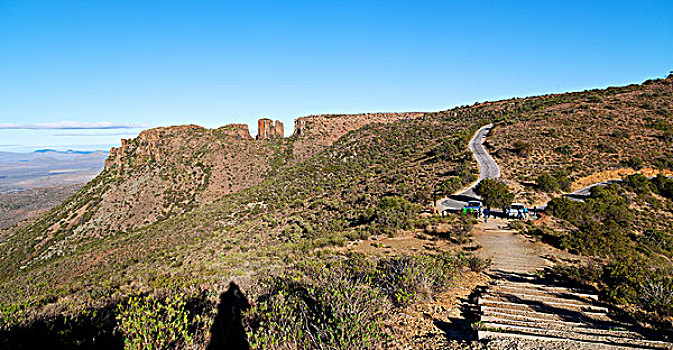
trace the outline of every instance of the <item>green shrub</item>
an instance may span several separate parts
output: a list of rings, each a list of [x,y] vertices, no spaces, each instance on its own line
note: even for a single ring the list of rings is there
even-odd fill
[[[385,322],[391,308],[405,305],[447,288],[456,274],[461,262],[459,258],[450,255],[402,256],[374,259],[356,253],[345,257],[307,258],[292,266],[262,278],[259,291],[252,308],[245,312],[243,319],[252,349],[377,349],[386,338]]]
[[[193,335],[190,329],[194,321],[186,308],[186,299],[184,294],[180,293],[166,299],[159,299],[153,296],[131,296],[126,303],[120,304],[117,317],[119,329],[124,336],[124,348],[128,350],[161,349],[173,349],[193,344]]]
[[[519,140],[518,140],[513,143],[513,152],[518,155],[524,157],[528,157],[531,151],[532,151],[533,145],[525,141]]]
[[[439,192],[444,195],[450,195],[454,193],[460,189],[463,185],[463,183],[460,177],[456,176],[449,176],[448,178],[439,185]]]
[[[482,259],[478,257],[474,256],[469,256],[464,258],[466,266],[472,271],[475,272],[482,272],[486,269],[492,264],[492,260],[490,258],[486,259]]]
[[[635,170],[639,170],[643,168],[644,163],[642,159],[638,157],[633,157],[628,159],[621,162],[622,165],[629,167]]]
[[[399,230],[409,229],[412,228],[412,221],[417,215],[420,210],[420,207],[408,201],[402,197],[396,196],[387,196],[380,199],[376,209],[375,230],[377,230],[381,233],[386,233],[392,236]]]
[[[638,193],[649,193],[653,192],[653,184],[644,175],[640,174],[632,174],[634,175],[629,175],[624,178],[624,182],[633,192]]]
[[[487,207],[493,207],[498,208],[510,205],[514,197],[514,194],[510,192],[506,184],[498,180],[492,179],[485,179],[480,181],[474,189],[475,193],[480,196]]]
[[[536,180],[536,187],[540,190],[546,192],[553,192],[559,189],[559,185],[555,178],[548,174],[544,173],[540,175],[539,175]]]

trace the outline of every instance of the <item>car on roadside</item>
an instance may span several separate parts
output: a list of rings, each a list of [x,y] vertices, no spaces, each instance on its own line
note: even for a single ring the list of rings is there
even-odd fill
[[[468,213],[477,213],[477,215],[481,215],[483,211],[483,205],[481,201],[468,201],[464,208],[465,208]]]
[[[520,218],[522,215],[524,219],[526,218],[528,214],[528,210],[525,205],[526,204],[518,203],[512,203],[507,211],[507,217],[510,218]]]

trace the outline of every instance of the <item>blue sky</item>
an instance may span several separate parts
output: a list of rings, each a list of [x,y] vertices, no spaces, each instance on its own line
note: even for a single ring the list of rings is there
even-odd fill
[[[147,127],[191,123],[214,127],[236,122],[249,123],[254,134],[259,116],[282,120],[291,134],[293,118],[309,114],[390,111],[434,111],[479,101],[633,83],[667,75],[673,68],[673,4],[669,1],[384,1],[141,1],[29,1],[0,0],[0,152],[41,148],[107,148]]]

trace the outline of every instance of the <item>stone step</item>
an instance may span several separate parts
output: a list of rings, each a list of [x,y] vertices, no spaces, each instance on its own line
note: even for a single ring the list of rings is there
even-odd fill
[[[581,293],[574,291],[552,290],[548,290],[541,288],[535,288],[514,286],[502,285],[492,285],[494,286],[489,286],[488,291],[493,291],[501,293],[508,293],[516,295],[550,295],[560,297],[583,299],[588,301],[591,300],[598,301],[598,295],[591,293]]]
[[[530,312],[520,312],[508,310],[501,310],[489,308],[483,308],[483,312],[482,317],[496,317],[514,320],[537,322],[543,323],[545,322],[562,324],[572,326],[587,326],[604,329],[614,329],[625,330],[630,326],[621,322],[611,319],[608,315],[604,315],[589,317],[570,317],[553,314]]]
[[[594,325],[601,325],[605,327],[622,327],[626,326],[625,324],[615,321],[608,315],[604,313],[593,313],[589,312],[568,314],[562,314],[550,312],[541,312],[524,309],[519,309],[505,308],[494,306],[488,306],[480,305],[479,310],[480,314],[493,316],[503,314],[514,315],[518,317],[531,317],[546,320],[577,322]]]
[[[492,286],[501,286],[522,288],[533,289],[544,291],[555,292],[578,293],[585,294],[595,294],[594,292],[585,288],[562,286],[550,285],[538,283],[531,283],[532,281],[523,282],[515,281],[500,280],[495,282]]]
[[[539,311],[552,310],[556,313],[561,312],[569,313],[584,312],[594,312],[607,313],[608,309],[604,307],[591,305],[592,304],[583,304],[567,302],[546,302],[523,300],[518,300],[514,301],[510,300],[505,297],[496,297],[487,295],[483,297],[478,298],[478,305],[491,305],[506,308],[529,309],[535,311]]]
[[[534,273],[540,269],[536,266],[533,266],[525,264],[520,264],[518,263],[514,264],[510,262],[502,261],[498,261],[496,260],[491,263],[490,269],[496,271],[525,273]]]
[[[555,302],[560,303],[564,303],[580,305],[591,305],[595,304],[594,300],[589,300],[576,298],[560,297],[553,294],[532,294],[520,293],[502,292],[491,290],[487,290],[482,296],[483,297],[487,296],[498,299],[505,299],[510,301],[515,300],[519,300],[531,302],[536,302],[551,303]]]
[[[480,321],[484,322],[505,324],[519,326],[529,327],[553,330],[568,331],[583,333],[602,335],[607,335],[621,337],[628,337],[636,339],[646,339],[643,335],[639,333],[631,331],[617,329],[613,329],[601,327],[593,327],[592,325],[576,322],[552,321],[543,321],[521,320],[513,319],[508,317],[488,316],[482,316]]]
[[[567,339],[549,336],[544,336],[528,334],[514,333],[507,333],[488,331],[478,331],[478,339],[512,339],[550,342],[550,349],[564,348],[562,344],[576,345],[578,349],[607,350],[632,349],[652,349],[652,347],[646,347],[620,344],[620,345],[609,344],[607,343]],[[655,347],[655,349],[669,349],[666,347]]]
[[[666,349],[673,344],[660,341],[649,340],[593,334],[570,331],[554,330],[531,327],[520,326],[498,323],[483,323],[482,326],[487,330],[500,332],[528,334],[540,336],[544,336],[600,343],[604,343],[610,345],[617,345],[647,347],[661,349]]]

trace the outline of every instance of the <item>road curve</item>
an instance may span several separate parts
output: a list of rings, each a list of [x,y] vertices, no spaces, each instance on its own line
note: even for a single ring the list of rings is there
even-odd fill
[[[500,177],[500,170],[497,164],[484,148],[483,145],[484,140],[490,131],[495,125],[489,124],[482,127],[477,131],[469,142],[469,148],[476,160],[480,168],[480,172],[478,180],[465,190],[446,198],[440,199],[437,204],[437,209],[441,212],[446,210],[453,211],[458,211],[470,200],[479,198],[472,189],[483,179],[496,179]]]

